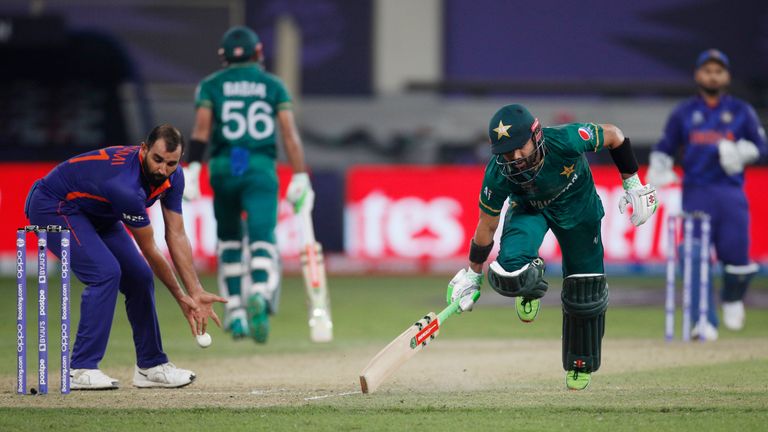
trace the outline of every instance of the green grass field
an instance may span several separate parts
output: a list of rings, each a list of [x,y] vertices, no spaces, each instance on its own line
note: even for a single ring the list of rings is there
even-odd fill
[[[272,320],[273,330],[268,345],[232,341],[220,329],[212,329],[213,346],[205,351],[197,347],[174,301],[161,285],[158,289],[158,307],[165,349],[174,363],[196,371],[199,378],[191,387],[175,390],[140,390],[130,387],[134,359],[133,345],[121,298],[118,302],[110,344],[101,368],[122,381],[120,390],[105,392],[76,392],[64,397],[57,393],[58,358],[51,354],[51,395],[18,397],[13,392],[15,349],[14,280],[0,278],[0,297],[8,309],[0,318],[0,329],[6,337],[0,339],[0,430],[136,430],[143,427],[153,430],[411,430],[417,428],[452,430],[763,430],[768,422],[768,310],[748,310],[748,328],[736,334],[722,329],[719,341],[708,343],[663,343],[663,307],[630,307],[615,305],[609,308],[602,366],[589,389],[581,393],[565,391],[560,357],[561,314],[557,306],[547,306],[534,324],[524,325],[487,287],[475,311],[449,320],[437,340],[409,362],[373,395],[360,395],[356,377],[371,356],[427,311],[441,309],[447,277],[367,277],[330,278],[336,338],[332,344],[316,345],[309,342],[302,281],[294,276],[285,278],[280,314]],[[660,278],[611,278],[611,291],[662,288],[663,282]],[[28,357],[30,387],[36,350],[30,349]],[[51,286],[50,311],[58,306],[58,295]],[[213,276],[203,281],[209,291],[217,290]],[[764,277],[754,285],[759,292],[768,288]],[[29,323],[34,322],[34,304],[29,304]],[[77,318],[78,302],[73,301],[73,320]]]

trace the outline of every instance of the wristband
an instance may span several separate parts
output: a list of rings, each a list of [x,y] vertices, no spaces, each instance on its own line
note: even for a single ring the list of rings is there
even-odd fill
[[[625,138],[623,142],[620,146],[610,149],[610,154],[615,164],[621,173],[628,174],[634,174],[639,170],[639,166],[631,147],[631,144],[629,138]]]
[[[480,246],[475,243],[473,238],[470,245],[469,261],[473,263],[479,264],[483,264],[487,259],[493,247],[494,243],[492,240],[490,244],[484,246]]]
[[[194,139],[189,140],[189,147],[187,159],[188,162],[202,162],[203,158],[205,154],[206,147],[206,143],[200,140]]]

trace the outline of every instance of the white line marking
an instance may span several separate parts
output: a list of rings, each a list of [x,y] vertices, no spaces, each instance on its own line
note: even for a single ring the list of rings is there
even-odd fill
[[[336,394],[331,394],[316,396],[305,398],[303,399],[306,401],[323,399],[325,398],[338,397],[356,394],[362,394],[362,392],[360,391],[350,391],[352,392],[347,392]]]

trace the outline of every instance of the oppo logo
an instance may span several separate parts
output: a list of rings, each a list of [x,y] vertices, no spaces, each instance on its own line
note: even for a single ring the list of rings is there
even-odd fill
[[[17,279],[24,278],[25,267],[24,269],[24,256],[22,251],[18,250],[17,249],[16,257],[16,261]]]
[[[69,266],[68,251],[62,248],[61,253],[61,278],[64,279],[68,277]]]

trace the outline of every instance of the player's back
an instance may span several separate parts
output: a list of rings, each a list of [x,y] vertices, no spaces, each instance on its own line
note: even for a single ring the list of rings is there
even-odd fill
[[[140,146],[116,146],[93,151],[76,156],[56,166],[42,181],[43,188],[55,198],[76,205],[88,213],[98,216],[107,217],[113,216],[111,202],[114,198],[115,189],[141,191],[140,183],[138,154]]]
[[[276,155],[276,116],[279,109],[290,105],[290,97],[279,78],[263,70],[259,64],[254,62],[234,64],[207,77],[201,82],[196,95],[196,107],[205,106],[212,109],[214,122],[212,138],[212,157],[228,155],[233,147],[245,148],[265,154],[274,159]]]

